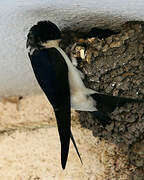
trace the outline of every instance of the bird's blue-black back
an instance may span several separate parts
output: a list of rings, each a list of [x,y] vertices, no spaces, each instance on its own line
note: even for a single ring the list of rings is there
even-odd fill
[[[70,93],[68,77],[68,69],[65,61],[59,52],[54,48],[48,48],[50,49],[45,49],[35,50],[33,54],[29,55],[33,69],[35,76],[40,86],[49,100],[54,109],[57,121],[61,144],[61,159],[63,170],[65,167],[66,163],[69,149],[70,137],[71,132],[70,129],[71,124],[70,109]]]

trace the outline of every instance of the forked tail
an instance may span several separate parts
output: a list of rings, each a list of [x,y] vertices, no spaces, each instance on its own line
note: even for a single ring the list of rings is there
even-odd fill
[[[80,154],[77,147],[76,143],[72,134],[72,133],[71,131],[70,137],[72,141],[78,156],[81,162],[81,164],[83,164]]]

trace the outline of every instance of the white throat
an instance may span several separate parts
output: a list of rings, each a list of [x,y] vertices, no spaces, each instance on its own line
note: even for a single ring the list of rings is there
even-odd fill
[[[58,39],[56,40],[50,40],[44,43],[42,43],[42,47],[43,46],[46,48],[50,48],[54,47],[54,48],[58,47],[61,40],[62,39]]]
[[[64,58],[66,63],[68,67],[70,91],[71,95],[71,107],[76,110],[85,111],[96,111],[95,102],[89,95],[92,94],[96,93],[94,90],[86,88],[81,78],[79,70],[75,67],[74,67],[69,58],[66,54],[59,46],[59,44],[60,40],[50,40],[52,41],[47,41],[47,42],[42,44],[43,46],[47,48],[51,48],[53,47],[57,49],[63,57]]]

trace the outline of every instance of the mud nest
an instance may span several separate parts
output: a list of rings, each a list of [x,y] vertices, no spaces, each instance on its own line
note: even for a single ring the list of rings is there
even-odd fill
[[[110,30],[101,30],[98,28],[93,28],[89,33],[71,32],[63,33],[65,34],[64,39],[62,46],[70,57],[75,65],[83,72],[84,76],[84,82],[86,86],[95,90],[101,93],[117,96],[124,97],[137,98],[144,99],[144,22],[126,22],[121,28],[118,33]],[[129,154],[130,159],[130,163],[134,164],[140,170],[138,171],[143,171],[142,176],[143,178],[144,168],[144,103],[134,103],[130,104],[126,104],[122,107],[116,108],[114,112],[110,114],[111,122],[104,127],[90,112],[80,112],[80,122],[83,127],[87,128],[92,130],[94,136],[98,136],[116,144]],[[77,60],[76,64],[75,58]]]

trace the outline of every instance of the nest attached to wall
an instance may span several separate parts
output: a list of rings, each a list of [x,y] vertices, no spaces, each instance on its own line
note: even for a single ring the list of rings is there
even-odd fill
[[[99,28],[93,28],[88,34],[84,33],[76,32],[65,32],[64,41],[62,46],[65,50],[72,60],[74,65],[84,74],[84,82],[87,88],[91,88],[101,93],[108,94],[116,96],[124,97],[137,98],[144,99],[144,24],[141,22],[129,22],[124,24],[119,32],[115,32],[110,30],[102,30],[101,32]],[[102,125],[90,112],[80,112],[80,121],[82,126],[92,130],[94,136],[98,136],[116,144],[120,146],[124,150],[130,154],[130,161],[138,167],[143,169],[144,165],[144,150],[140,147],[137,151],[136,144],[142,144],[144,148],[144,103],[133,103],[131,104],[127,104],[120,108],[116,108],[114,112],[110,114],[111,122],[104,127]]]

